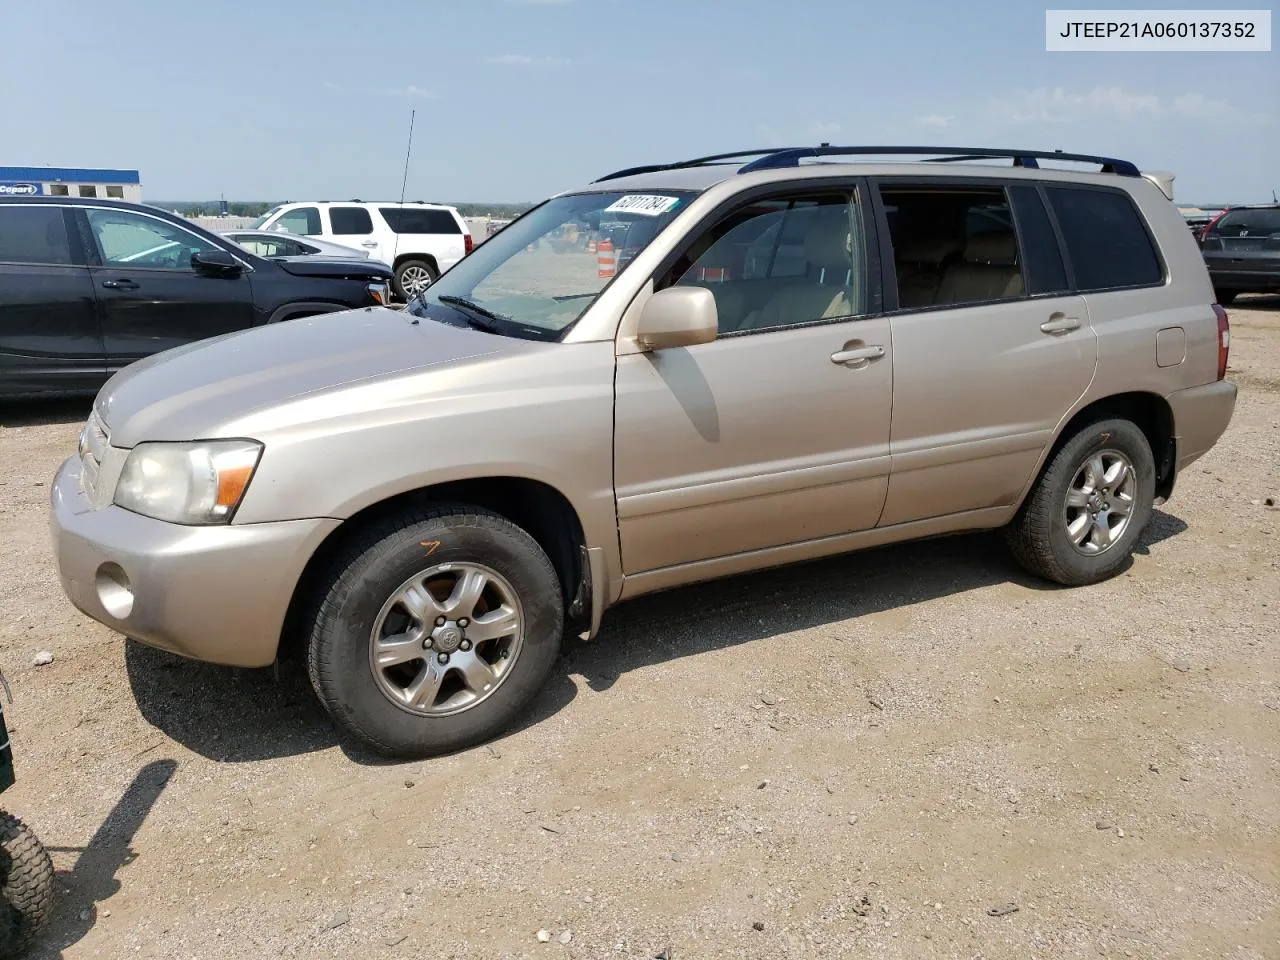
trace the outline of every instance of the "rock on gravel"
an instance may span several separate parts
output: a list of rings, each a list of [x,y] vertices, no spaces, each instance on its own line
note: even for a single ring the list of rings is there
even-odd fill
[[[48,651],[40,651],[35,656],[33,660],[34,667],[45,666],[53,663],[54,659],[52,652]]]

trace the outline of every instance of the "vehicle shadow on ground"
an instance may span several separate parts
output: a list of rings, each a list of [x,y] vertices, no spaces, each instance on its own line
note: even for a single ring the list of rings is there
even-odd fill
[[[71,870],[57,872],[57,882],[67,892],[60,897],[52,923],[31,954],[32,960],[54,960],[63,956],[62,951],[82,941],[98,920],[97,904],[116,894],[121,885],[115,874],[136,857],[131,843],[178,767],[173,759],[151,761],[140,770],[84,848],[48,847],[51,853],[78,853],[77,858]]]
[[[92,398],[78,398],[24,403],[10,401],[0,402],[0,427],[9,428],[51,425],[70,423],[83,423],[88,417],[92,408]]]
[[[568,642],[561,663],[529,713],[508,736],[539,723],[568,706],[578,692],[572,676],[581,676],[593,691],[607,691],[622,674],[641,667],[992,586],[1011,582],[1036,590],[1062,589],[1025,573],[1014,564],[998,534],[984,533],[904,544],[691,586],[630,601],[610,611],[599,637],[590,643]],[[288,660],[275,670],[239,670],[189,661],[130,641],[126,646],[126,668],[139,709],[148,722],[195,753],[218,762],[247,762],[301,754],[339,746],[352,761],[366,765],[392,763],[340,738],[311,690],[302,664]],[[1156,509],[1135,551],[1140,554],[1188,529],[1181,519]]]

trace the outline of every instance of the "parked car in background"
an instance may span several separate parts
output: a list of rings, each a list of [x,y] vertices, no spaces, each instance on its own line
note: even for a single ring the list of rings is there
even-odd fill
[[[256,330],[189,347],[119,374],[98,396],[77,451],[52,483],[52,521],[62,585],[76,607],[122,634],[195,658],[259,668],[296,642],[307,655],[313,687],[338,725],[376,750],[408,758],[455,750],[501,733],[526,711],[554,668],[564,635],[596,635],[608,605],[659,589],[883,544],[968,530],[1003,528],[1014,556],[1031,572],[1065,586],[1097,583],[1124,571],[1156,504],[1170,496],[1179,473],[1217,443],[1233,413],[1237,388],[1225,379],[1230,332],[1195,243],[1170,200],[1128,161],[1048,153],[982,152],[1014,163],[838,163],[875,149],[823,147],[734,155],[624,170],[548,200],[495,235],[401,311],[379,309]],[[606,251],[535,244],[575,224],[607,222],[620,243],[616,270]],[[1044,159],[1101,164],[1101,172],[1036,168]],[[972,160],[975,149],[927,153]]]
[[[243,230],[220,231],[220,235],[226,237],[255,255],[266,258],[308,256],[318,255],[336,259],[353,259],[366,260],[371,259],[370,250],[346,246],[319,239],[298,237],[282,232]]]
[[[1230,207],[1206,226],[1201,242],[1201,248],[1219,303],[1229,304],[1241,293],[1280,293],[1280,203]]]
[[[402,300],[412,298],[474,249],[473,240],[466,223],[455,207],[428,203],[369,202],[353,200],[345,202],[292,202],[276,206],[253,224],[253,229],[285,232],[308,238],[322,239],[367,250],[371,257],[391,265],[395,275],[395,292]]]
[[[367,260],[325,258],[317,255],[267,259],[164,210],[119,201],[56,197],[8,197],[0,199],[0,398],[96,392],[112,373],[141,358],[195,341],[278,321],[390,302],[390,267]]]

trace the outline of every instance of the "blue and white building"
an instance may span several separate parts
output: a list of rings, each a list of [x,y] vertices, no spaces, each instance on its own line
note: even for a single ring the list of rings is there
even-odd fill
[[[121,200],[141,202],[140,174],[137,170],[86,168],[0,166],[0,198],[8,196],[63,196]]]

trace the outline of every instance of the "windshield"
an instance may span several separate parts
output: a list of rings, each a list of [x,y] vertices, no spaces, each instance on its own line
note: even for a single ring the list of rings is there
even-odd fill
[[[588,309],[603,289],[684,209],[694,194],[682,191],[665,191],[660,194],[630,194],[619,192],[566,195],[550,200],[488,239],[415,299],[408,307],[410,312],[448,322],[475,323],[476,316],[492,332],[533,339],[555,340]]]
[[[269,210],[263,215],[257,218],[249,225],[249,229],[261,229],[267,220],[278,212],[281,208],[279,205]]]

